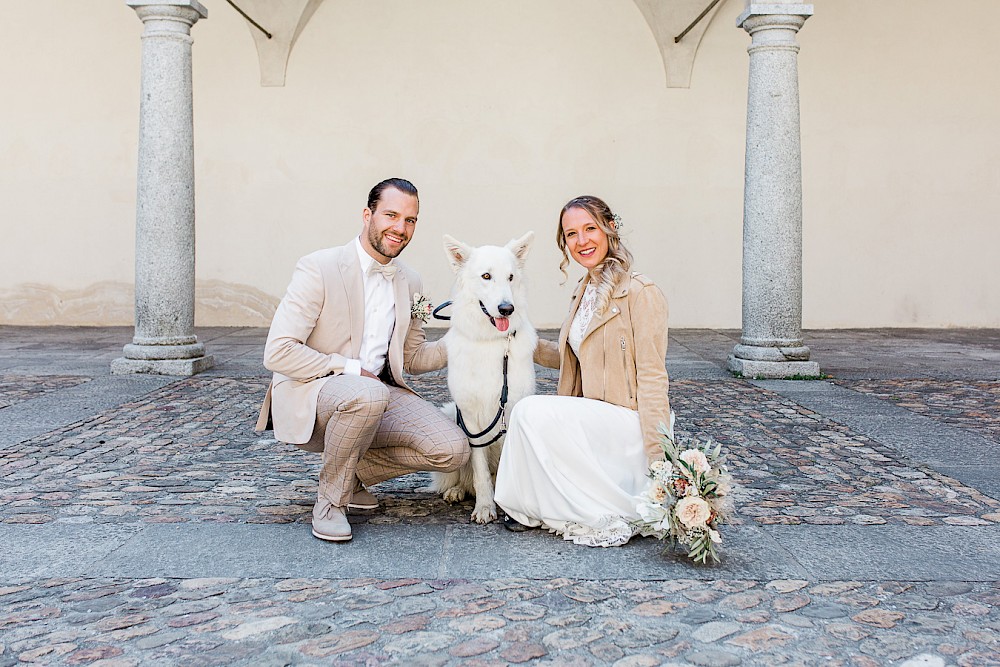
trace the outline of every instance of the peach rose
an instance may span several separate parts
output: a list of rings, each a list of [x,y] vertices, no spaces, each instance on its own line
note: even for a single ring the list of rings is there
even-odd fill
[[[710,468],[706,455],[702,451],[694,449],[688,449],[680,454],[680,459],[688,464],[698,473],[702,473],[707,472]]]
[[[703,526],[709,518],[711,510],[706,502],[699,497],[693,496],[687,496],[679,500],[676,506],[676,512],[678,520],[688,528],[693,528],[699,526]]]

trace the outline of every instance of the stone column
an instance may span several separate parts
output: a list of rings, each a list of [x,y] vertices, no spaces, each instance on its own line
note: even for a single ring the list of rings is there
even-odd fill
[[[135,289],[135,329],[133,342],[124,347],[124,357],[112,361],[111,374],[144,373],[171,375],[192,375],[214,365],[194,333],[195,277],[195,232],[191,28],[199,19],[207,17],[207,10],[196,0],[126,0],[144,23],[142,40],[141,91],[137,191]]]
[[[783,378],[820,375],[818,363],[809,361],[810,350],[803,343],[801,331],[802,272],[801,246],[802,194],[796,34],[813,11],[811,5],[777,2],[762,4],[749,1],[737,24],[751,35],[746,147],[743,250],[742,337],[729,359],[729,369],[748,377]]]

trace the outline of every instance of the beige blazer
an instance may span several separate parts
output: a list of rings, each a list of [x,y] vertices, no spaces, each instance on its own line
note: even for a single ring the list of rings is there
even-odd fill
[[[347,360],[359,358],[364,328],[365,306],[363,279],[354,241],[344,246],[317,251],[300,259],[296,266],[291,282],[275,313],[264,350],[264,366],[274,374],[263,403],[256,426],[257,431],[265,430],[271,420],[276,440],[297,444],[307,443],[313,434],[318,396],[328,377],[342,373]],[[396,259],[394,263],[399,267],[392,281],[395,300],[395,323],[387,353],[387,363],[396,384],[409,390],[402,373],[420,373],[443,368],[448,362],[443,342],[426,342],[422,320],[410,316],[413,294],[422,290],[418,273]]]
[[[586,282],[582,279],[574,293],[569,313],[561,328],[558,345],[550,341],[540,342],[536,359],[540,364],[560,370],[557,394],[562,395],[581,396],[611,403],[638,411],[647,458],[651,460],[663,457],[657,430],[659,424],[669,425],[668,375],[665,367],[668,333],[667,327],[668,309],[665,297],[652,281],[640,274],[634,272],[627,281],[617,287],[604,314],[592,320],[581,342],[579,359],[568,342],[568,333],[579,306]]]

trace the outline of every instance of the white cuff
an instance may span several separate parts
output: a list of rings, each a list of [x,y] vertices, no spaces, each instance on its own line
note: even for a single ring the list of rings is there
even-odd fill
[[[362,368],[360,360],[352,359],[348,359],[345,363],[343,373],[356,376],[360,376]]]

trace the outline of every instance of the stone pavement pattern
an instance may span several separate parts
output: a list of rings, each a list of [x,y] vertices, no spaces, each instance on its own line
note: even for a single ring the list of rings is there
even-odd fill
[[[1000,665],[1000,506],[989,455],[998,443],[1000,334],[993,332],[818,332],[812,349],[832,382],[756,382],[733,378],[722,370],[733,332],[671,331],[672,400],[681,434],[721,441],[739,485],[737,521],[728,530],[722,565],[699,569],[645,539],[615,550],[589,550],[537,532],[520,536],[470,523],[471,501],[452,506],[421,490],[428,476],[414,474],[373,487],[383,507],[351,516],[358,537],[349,545],[323,545],[310,537],[306,525],[315,494],[319,458],[251,431],[267,379],[258,362],[265,331],[207,330],[198,333],[221,362],[214,371],[189,379],[161,378],[143,386],[107,384],[107,363],[131,334],[127,329],[0,329],[0,412],[20,435],[0,443],[0,537],[9,547],[0,558],[0,664],[183,665],[386,664],[719,665]],[[447,400],[443,374],[438,373],[414,379],[418,390],[437,403]],[[924,452],[936,446],[961,465],[949,466]],[[409,562],[401,548],[419,562],[428,553],[451,554],[438,563]],[[541,372],[538,391],[554,392],[554,375]],[[925,366],[913,365],[913,346],[923,346]]]
[[[950,381],[915,379],[897,379],[893,380],[838,380],[837,384],[859,392],[873,395],[881,399],[892,401],[898,406],[922,415],[926,415],[940,422],[950,424],[980,435],[1000,444],[1000,382],[988,381]]]
[[[881,582],[740,581],[736,580],[609,581],[498,579],[476,581],[400,579],[157,579],[141,580],[89,579],[44,579],[0,589],[5,609],[0,620],[6,643],[3,664],[61,661],[67,664],[149,664],[258,665],[315,664],[499,665],[535,662],[553,665],[737,665],[746,662],[774,665],[812,664],[874,666],[915,657],[913,664],[955,664],[968,667],[997,664],[1000,591],[996,584]]]
[[[0,408],[4,408],[47,393],[74,386],[87,381],[87,377],[67,376],[45,376],[15,375],[1,374],[0,379]]]

